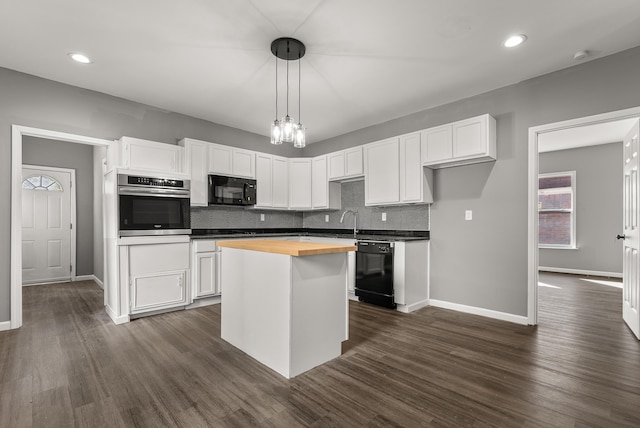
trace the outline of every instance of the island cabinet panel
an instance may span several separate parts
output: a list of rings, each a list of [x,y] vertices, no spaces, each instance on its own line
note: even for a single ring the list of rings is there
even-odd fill
[[[348,332],[348,306],[346,285],[347,265],[347,252],[329,253],[296,257],[290,255],[228,247],[222,242],[222,280],[224,291],[221,296],[221,337],[254,358],[287,378],[291,378],[340,355],[342,341],[346,340]],[[254,272],[261,272],[257,277]]]

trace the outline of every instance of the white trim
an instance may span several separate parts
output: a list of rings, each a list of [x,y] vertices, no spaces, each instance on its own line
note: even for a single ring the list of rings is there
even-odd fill
[[[11,322],[9,321],[3,321],[5,322],[0,322],[0,331],[4,331],[12,329],[11,328]]]
[[[115,314],[109,306],[105,306],[105,309],[108,315],[116,325],[117,325],[130,322],[130,319],[128,315],[124,315],[119,317]]]
[[[594,276],[606,277],[617,278],[622,278],[623,274],[620,272],[614,272],[596,271],[577,269],[560,268],[539,266],[539,271],[558,273],[562,273],[579,275]]]
[[[70,174],[70,221],[72,225],[70,232],[70,261],[71,265],[70,276],[70,281],[75,281],[76,274],[77,254],[77,219],[76,215],[77,199],[76,170],[71,168],[65,168],[27,164],[22,164],[22,169],[26,168],[44,171],[51,171]]]
[[[421,308],[429,306],[430,303],[428,299],[425,299],[425,300],[414,303],[409,305],[403,304],[398,304],[396,309],[400,312],[405,313],[410,313]]]
[[[532,325],[537,324],[538,276],[538,215],[537,204],[538,182],[538,136],[545,133],[589,125],[640,117],[640,106],[627,109],[542,125],[529,128],[528,145],[528,263],[528,323]]]
[[[83,144],[111,147],[113,141],[67,133],[23,126],[13,124],[11,130],[12,134],[11,159],[11,235],[10,258],[11,306],[11,315],[10,324],[12,329],[19,328],[22,324],[22,254],[21,250],[22,232],[22,205],[21,200],[22,168],[22,142],[23,136],[30,136]]]
[[[453,310],[460,312],[472,314],[514,323],[524,325],[528,325],[528,318],[525,316],[516,315],[482,308],[469,306],[445,301],[430,299],[429,302],[430,306]]]
[[[94,281],[100,288],[104,289],[104,285],[102,281],[101,281],[93,274],[89,275],[85,275],[77,276],[76,277],[74,281]]]
[[[193,303],[190,304],[184,307],[184,309],[194,309],[202,307],[221,303],[221,297],[222,296],[218,295],[217,296],[213,296],[205,298],[201,298],[193,300]]]

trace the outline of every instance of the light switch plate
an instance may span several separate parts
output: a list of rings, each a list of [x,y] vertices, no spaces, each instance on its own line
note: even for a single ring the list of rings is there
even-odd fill
[[[472,220],[472,210],[466,210],[465,213],[465,220],[468,221]]]
[[[262,213],[260,215],[260,221],[263,222],[265,221],[265,215],[266,214]]]
[[[381,215],[381,220],[384,221],[382,222],[387,221],[387,215],[384,211]]]
[[[327,213],[325,216],[325,222],[329,222],[329,216]]]

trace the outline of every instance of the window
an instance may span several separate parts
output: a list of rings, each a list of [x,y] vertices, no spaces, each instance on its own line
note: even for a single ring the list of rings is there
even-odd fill
[[[26,190],[60,191],[59,192],[63,191],[61,184],[57,181],[51,177],[37,175],[39,176],[31,176],[23,180],[22,184],[22,188]]]
[[[563,172],[539,175],[538,207],[539,215],[539,247],[546,248],[576,248],[575,225],[575,187],[576,175],[575,171]]]

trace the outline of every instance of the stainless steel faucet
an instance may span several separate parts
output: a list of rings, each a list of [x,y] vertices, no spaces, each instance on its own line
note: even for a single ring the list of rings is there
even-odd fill
[[[352,213],[354,218],[354,229],[353,227],[354,238],[356,238],[357,230],[357,223],[358,211],[356,210],[352,210],[348,209],[343,212],[340,219],[340,223],[342,224],[347,213]]]

